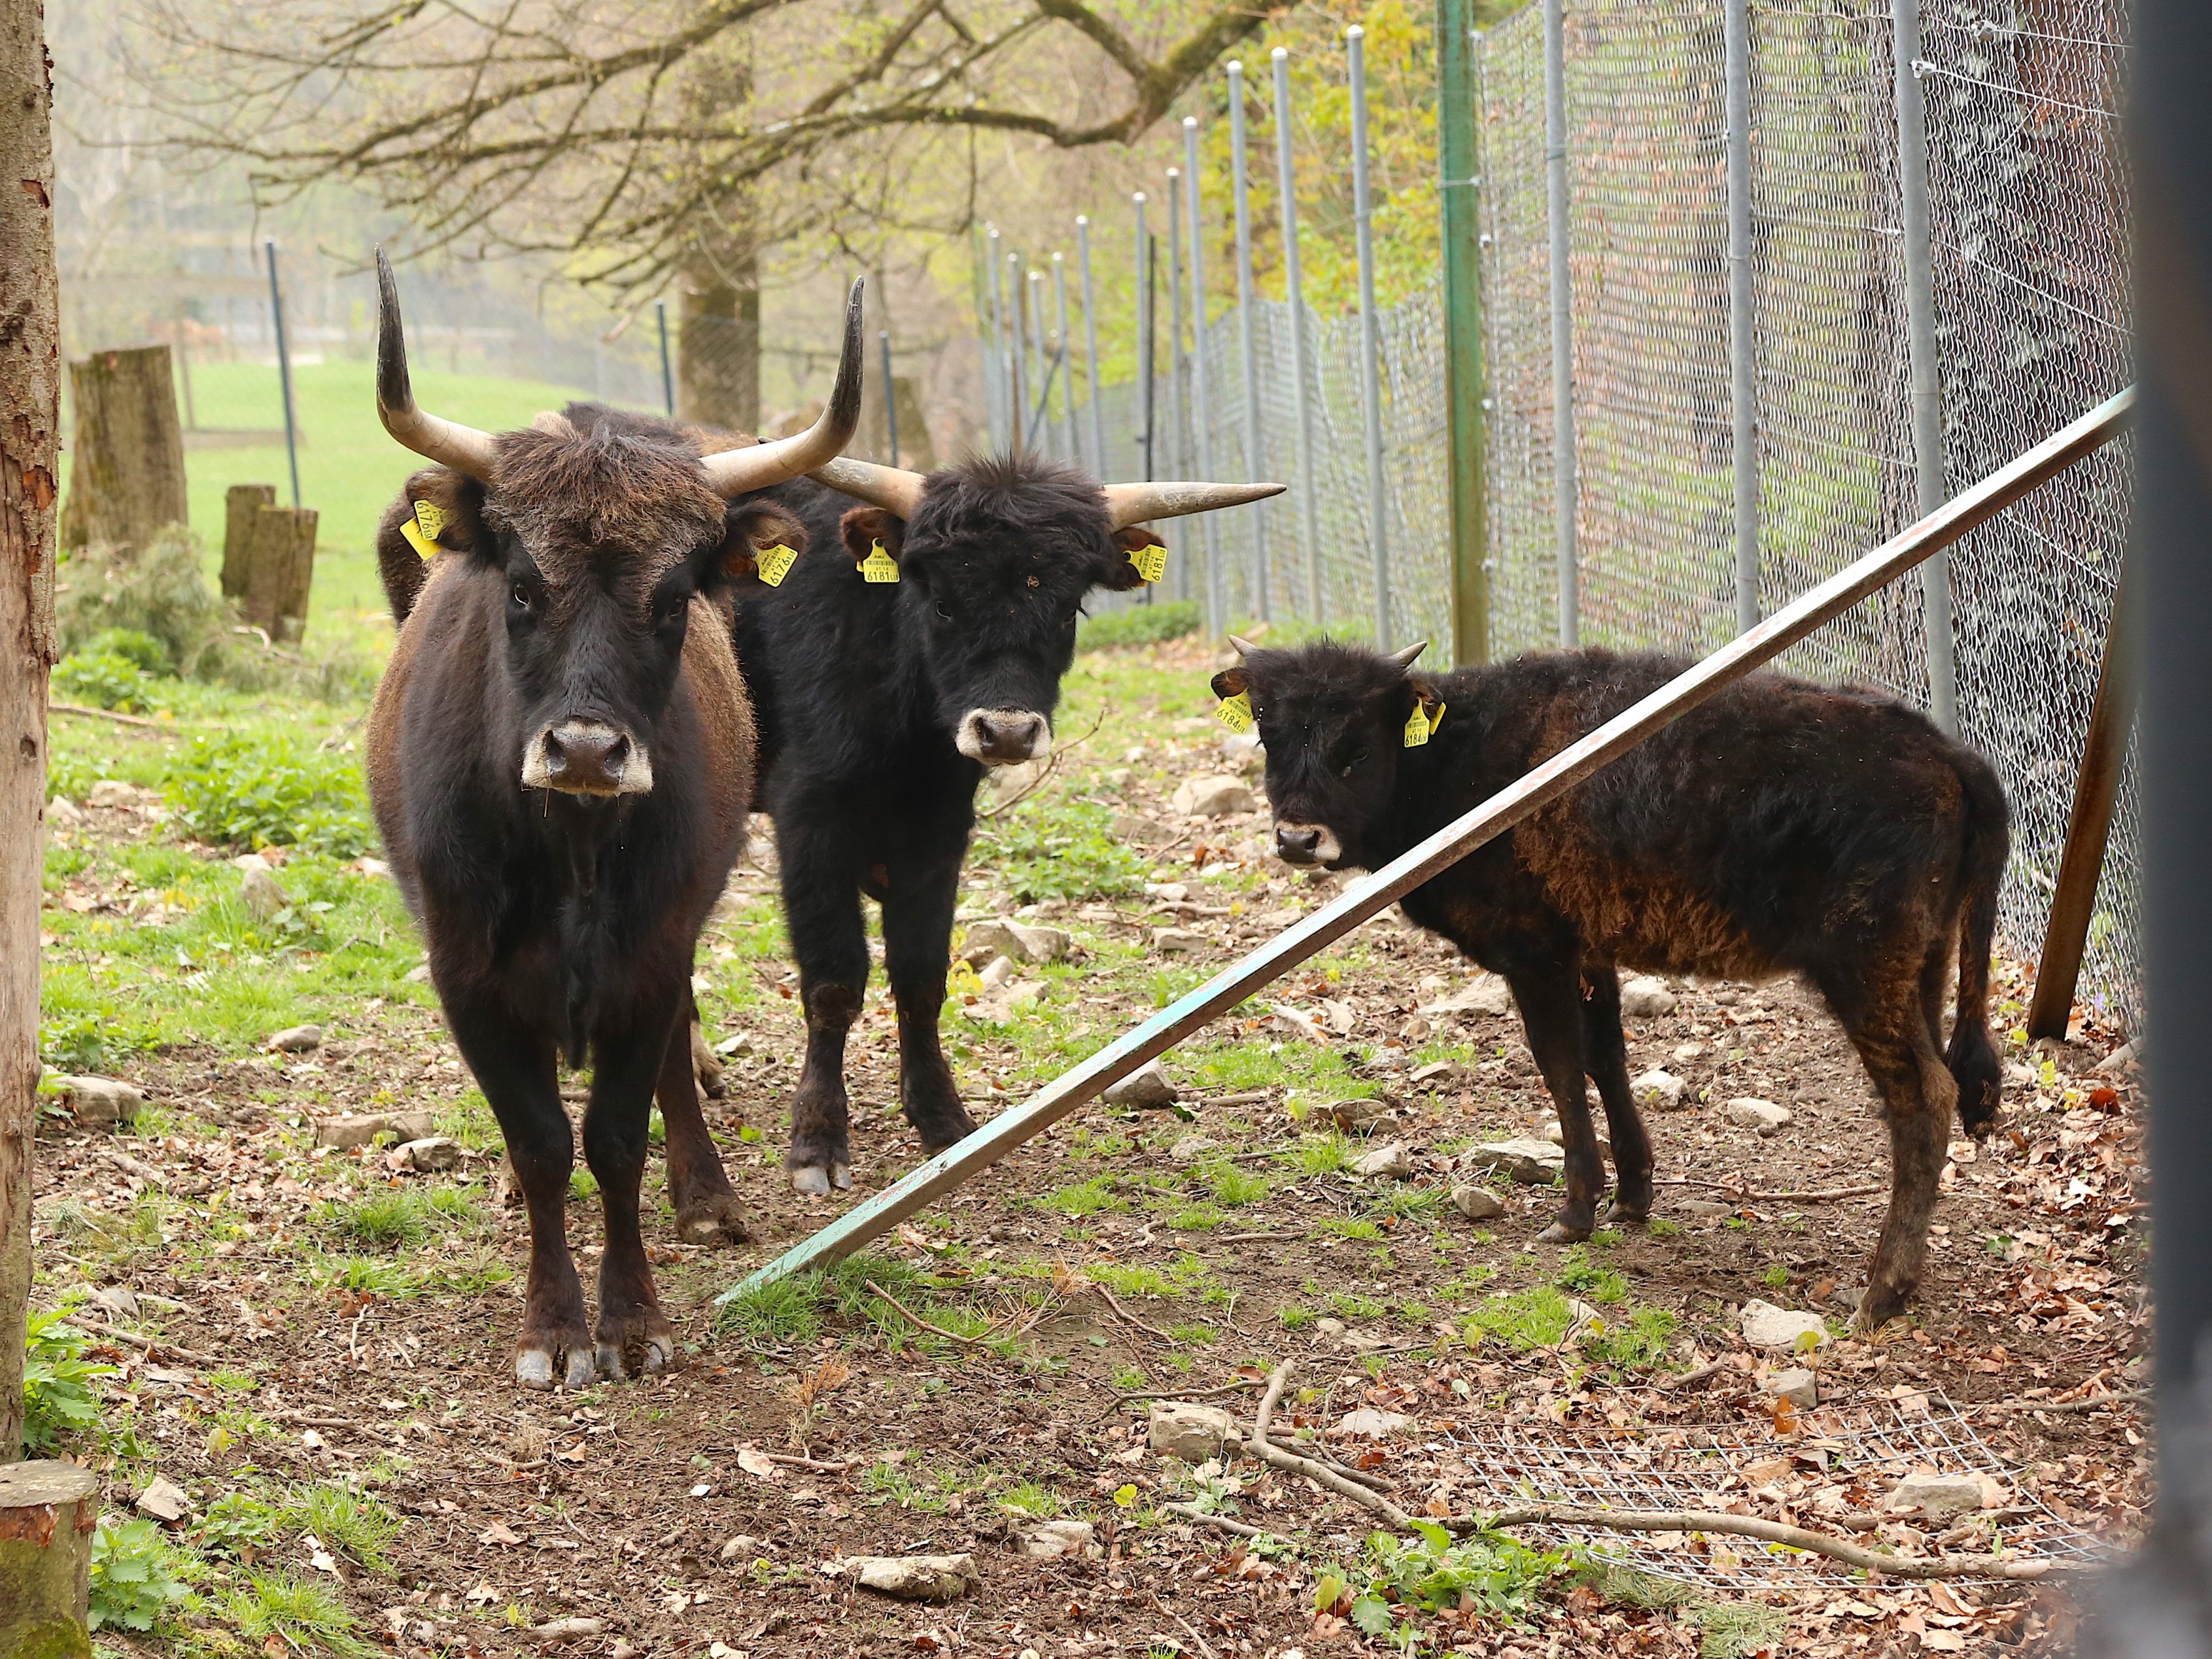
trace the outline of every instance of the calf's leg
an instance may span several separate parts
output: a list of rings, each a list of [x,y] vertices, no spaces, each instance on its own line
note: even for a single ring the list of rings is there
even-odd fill
[[[582,1131],[586,1159],[599,1185],[606,1233],[600,1272],[594,1358],[599,1376],[618,1381],[627,1370],[647,1375],[673,1365],[677,1352],[672,1328],[661,1308],[641,1234],[641,1189],[654,1087],[672,1059],[689,1075],[688,1042],[678,1023],[683,1001],[673,994],[650,1001],[627,1021],[604,1026],[594,1034],[592,1083]]]
[[[669,1039],[657,1086],[657,1098],[663,1115],[667,1186],[679,1238],[694,1244],[747,1242],[751,1234],[743,1206],[732,1188],[703,1118],[695,1081],[696,1003],[688,1000]]]
[[[1559,1115],[1565,1152],[1565,1196],[1555,1221],[1539,1236],[1544,1243],[1569,1243],[1586,1239],[1595,1228],[1597,1201],[1604,1189],[1604,1170],[1588,1104],[1579,967],[1571,959],[1536,962],[1523,959],[1504,970],[1521,1014],[1527,1040]]]
[[[1631,1087],[1620,1013],[1618,976],[1612,966],[1584,966],[1584,997],[1582,1006],[1584,1061],[1589,1076],[1596,1084],[1608,1122],[1616,1182],[1615,1200],[1605,1218],[1609,1224],[1640,1224],[1648,1218],[1652,1206],[1654,1158],[1650,1139]]]
[[[886,973],[896,1000],[901,1058],[901,1093],[903,1113],[920,1136],[925,1152],[933,1154],[953,1145],[976,1127],[962,1104],[955,1079],[942,1050],[939,1032],[960,866],[960,849],[956,847],[891,863],[882,902]]]
[[[550,1389],[558,1380],[572,1389],[588,1386],[593,1379],[594,1361],[580,1280],[565,1238],[565,1201],[574,1156],[570,1123],[559,1097],[555,1048],[487,999],[447,996],[443,1000],[447,1021],[464,1056],[500,1124],[510,1164],[526,1200],[531,1226],[532,1245],[524,1316],[514,1360],[517,1382],[526,1389]]]
[[[813,811],[786,813],[777,819],[781,880],[787,919],[800,975],[800,992],[807,1027],[806,1057],[793,1107],[792,1140],[785,1160],[796,1191],[817,1195],[851,1186],[848,1095],[843,1073],[847,1036],[862,1006],[869,962],[860,903],[858,849],[841,825],[842,808],[824,807]]]

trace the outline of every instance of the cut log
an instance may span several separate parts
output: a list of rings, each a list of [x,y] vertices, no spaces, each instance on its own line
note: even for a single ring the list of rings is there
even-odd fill
[[[36,1462],[0,1465],[0,1655],[54,1656],[54,1659],[90,1659],[94,1652],[88,1631],[89,1561],[100,1509],[98,1477],[90,1470],[65,1462]]]
[[[143,550],[163,527],[188,521],[183,439],[173,380],[170,348],[160,345],[103,351],[69,366],[76,416],[70,491],[60,526],[61,545],[68,550],[100,544]]]
[[[319,514],[315,509],[292,509],[276,507],[276,489],[270,485],[243,484],[231,486],[226,495],[226,529],[221,584],[223,595],[236,600],[246,620],[266,631],[273,640],[297,640],[304,631],[311,588]]]

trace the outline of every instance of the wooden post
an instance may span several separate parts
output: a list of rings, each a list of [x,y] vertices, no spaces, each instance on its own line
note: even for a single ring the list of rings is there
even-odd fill
[[[89,1559],[100,1511],[98,1476],[90,1469],[66,1462],[34,1462],[0,1465],[0,1659],[92,1659],[94,1651],[88,1632]]]
[[[2134,715],[2136,693],[2136,635],[2128,562],[2124,559],[2107,632],[2080,769],[2027,1025],[2030,1039],[2066,1039]]]
[[[99,352],[70,367],[76,417],[69,502],[61,527],[62,545],[72,549],[101,544],[143,550],[165,526],[187,522],[183,440],[173,381],[170,348],[158,345]]]
[[[244,484],[231,486],[226,495],[226,528],[221,581],[222,594],[237,601],[246,620],[266,631],[271,639],[297,640],[304,631],[311,586],[318,518],[317,509],[278,508],[273,485]]]
[[[52,191],[51,87],[40,0],[0,0],[0,1463],[18,1458],[21,1443],[24,1345],[31,1271],[31,1166],[38,1082],[39,932],[46,780],[47,679],[54,650],[53,578],[59,405],[59,324]]]
[[[1439,151],[1443,203],[1447,428],[1453,575],[1453,663],[1462,666],[1487,662],[1490,655],[1486,440],[1487,422],[1482,335],[1479,87],[1474,59],[1479,46],[1473,31],[1474,6],[1467,0],[1441,0],[1437,8]]]

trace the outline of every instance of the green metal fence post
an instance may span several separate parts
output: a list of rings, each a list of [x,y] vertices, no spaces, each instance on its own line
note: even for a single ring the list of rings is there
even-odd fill
[[[1437,0],[1438,109],[1449,486],[1453,562],[1453,658],[1457,665],[1486,662],[1490,653],[1486,476],[1486,419],[1481,324],[1479,112],[1474,59],[1474,0]]]

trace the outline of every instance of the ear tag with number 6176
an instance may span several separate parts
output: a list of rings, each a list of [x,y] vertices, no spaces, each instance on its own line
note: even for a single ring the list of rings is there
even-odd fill
[[[1255,723],[1255,717],[1248,692],[1239,692],[1233,696],[1221,701],[1215,710],[1215,716],[1219,722],[1234,732],[1243,734],[1252,730]]]
[[[1146,584],[1156,584],[1164,577],[1167,562],[1167,548],[1163,544],[1152,544],[1129,550],[1127,558]]]
[[[896,584],[901,580],[898,564],[886,552],[880,540],[872,541],[870,553],[860,563],[860,569],[866,582],[872,584]]]
[[[789,546],[779,544],[759,550],[756,556],[757,574],[763,581],[771,586],[780,586],[793,565],[798,556],[795,550]]]
[[[440,550],[436,538],[449,519],[445,509],[430,501],[414,501],[412,515],[401,522],[401,534],[423,559],[432,558]]]

